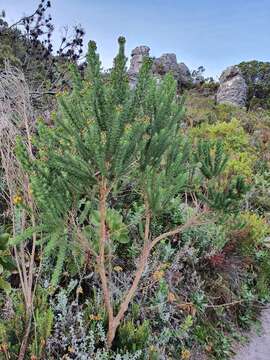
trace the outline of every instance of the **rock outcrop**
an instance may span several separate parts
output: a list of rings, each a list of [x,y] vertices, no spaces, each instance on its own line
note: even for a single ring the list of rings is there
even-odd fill
[[[130,67],[128,71],[129,81],[132,88],[136,85],[140,68],[143,62],[144,57],[149,57],[150,48],[146,46],[139,46],[132,50],[131,55]]]
[[[218,90],[216,100],[217,98],[217,103],[221,104],[222,103],[229,104],[240,107],[244,107],[246,105],[247,97],[247,85],[239,67],[235,66],[231,66],[226,69],[222,73],[220,77],[220,86]]]
[[[179,72],[176,55],[172,53],[166,53],[159,57],[154,59],[153,66],[152,70],[154,74],[161,76],[163,76],[167,73],[171,71],[176,79],[178,80],[178,76]]]
[[[192,81],[192,78],[191,73],[188,67],[182,62],[178,64],[179,77],[179,81],[181,85],[185,86],[189,85]]]
[[[187,66],[183,63],[178,64],[176,56],[174,53],[166,53],[157,58],[154,58],[153,63],[152,72],[157,78],[161,78],[170,71],[173,74],[178,83],[179,88],[180,87],[188,85],[192,81],[191,74]],[[138,78],[138,74],[144,58],[145,56],[149,57],[150,48],[146,46],[139,46],[132,50],[131,56],[130,67],[128,71],[128,74],[131,87],[135,86]]]

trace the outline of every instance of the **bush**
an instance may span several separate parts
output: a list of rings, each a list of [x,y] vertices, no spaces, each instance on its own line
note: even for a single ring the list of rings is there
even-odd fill
[[[251,108],[255,108],[256,106],[260,106],[265,108],[269,108],[270,102],[270,62],[262,62],[254,60],[255,61],[242,62],[238,65],[241,70],[246,82],[248,86],[248,106]]]

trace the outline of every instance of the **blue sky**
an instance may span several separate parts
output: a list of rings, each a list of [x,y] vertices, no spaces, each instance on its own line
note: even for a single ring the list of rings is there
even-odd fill
[[[270,61],[269,41],[270,37],[270,0],[138,0],[52,0],[52,7],[51,11],[58,36],[65,25],[81,24],[86,31],[86,40],[92,39],[96,41],[104,68],[109,68],[117,47],[116,41],[119,35],[124,35],[127,40],[127,55],[136,45],[146,45],[150,47],[152,56],[157,56],[167,52],[172,52],[176,53],[178,61],[186,63],[190,69],[195,69],[202,64],[206,69],[206,75],[216,77],[228,66],[246,60],[253,60]],[[0,10],[5,8],[8,21],[14,21],[23,14],[30,14],[37,4],[37,0],[0,0]]]

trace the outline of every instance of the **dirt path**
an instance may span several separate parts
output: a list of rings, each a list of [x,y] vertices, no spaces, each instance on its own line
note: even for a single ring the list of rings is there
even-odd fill
[[[261,323],[262,327],[259,335],[256,331],[252,331],[250,335],[250,342],[239,349],[238,353],[236,355],[232,360],[270,360],[270,308],[267,308],[262,312],[261,317]]]

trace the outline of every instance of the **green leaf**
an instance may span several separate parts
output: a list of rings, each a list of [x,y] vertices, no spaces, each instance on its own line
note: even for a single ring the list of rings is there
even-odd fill
[[[125,244],[129,242],[128,230],[126,225],[124,224],[122,216],[118,211],[114,209],[108,208],[106,212],[106,223],[112,240],[120,243]],[[92,224],[97,228],[99,228],[100,224],[100,215],[99,211],[96,210],[92,212],[90,219]]]
[[[34,233],[36,233],[40,232],[46,228],[42,225],[38,225],[40,226],[30,227],[26,229],[26,230],[19,234],[15,236],[10,239],[9,244],[13,246],[17,245],[33,236]]]
[[[7,247],[9,238],[9,234],[7,233],[2,233],[4,234],[0,234],[0,250],[5,250]]]
[[[7,294],[8,293],[11,291],[11,285],[6,281],[2,278],[0,276],[0,289],[4,290]]]
[[[2,256],[4,257],[0,257],[0,263],[3,267],[5,269],[9,271],[12,271],[16,269],[16,264],[12,257],[10,256],[4,256],[6,257]]]

